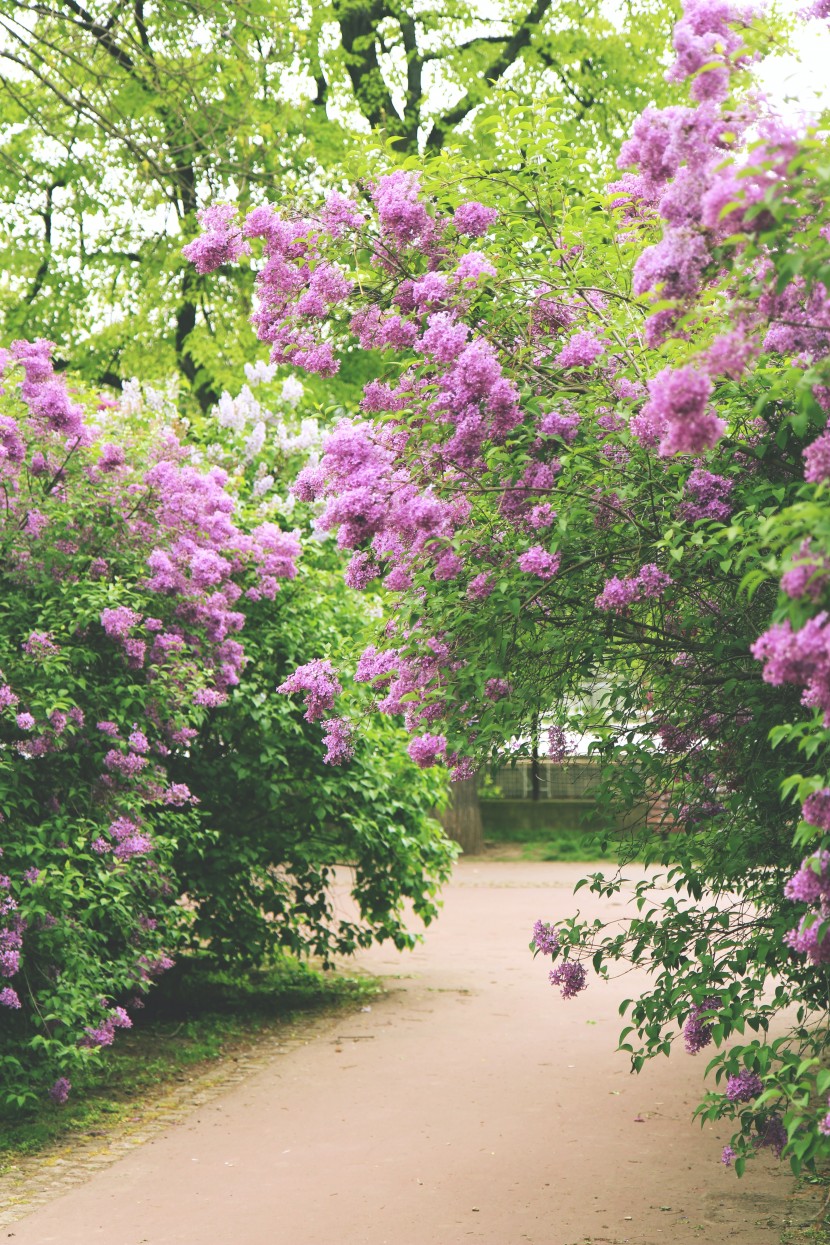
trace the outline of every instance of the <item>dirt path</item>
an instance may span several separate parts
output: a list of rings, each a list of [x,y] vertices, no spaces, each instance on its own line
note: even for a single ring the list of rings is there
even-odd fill
[[[2,1231],[16,1245],[461,1245],[624,1245],[778,1245],[781,1225],[792,1212],[792,1179],[767,1156],[740,1182],[718,1162],[725,1133],[689,1123],[703,1061],[680,1053],[631,1078],[624,1057],[614,1054],[618,1002],[638,989],[635,975],[607,984],[594,980],[583,995],[566,1003],[546,984],[547,962],[532,960],[526,949],[534,918],[560,918],[572,910],[571,886],[585,868],[577,865],[468,862],[458,865],[440,922],[428,932],[426,945],[407,957],[379,947],[361,957],[363,965],[387,978],[390,994],[370,1008],[317,1027],[308,1045],[294,1046],[69,1191]],[[593,902],[580,893],[583,912]]]

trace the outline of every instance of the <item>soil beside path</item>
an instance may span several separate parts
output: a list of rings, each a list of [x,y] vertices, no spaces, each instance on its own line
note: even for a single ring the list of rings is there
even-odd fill
[[[689,1122],[705,1063],[680,1052],[631,1077],[626,1057],[615,1053],[619,1001],[635,993],[641,980],[634,972],[608,984],[592,979],[586,993],[566,1003],[547,985],[548,960],[532,960],[526,948],[534,919],[559,919],[574,910],[572,888],[584,865],[462,862],[445,894],[445,910],[420,949],[403,956],[380,946],[360,956],[359,964],[385,978],[390,993],[367,1009],[315,1026],[311,1042],[288,1048],[69,1191],[1,1231],[17,1245],[381,1245],[665,1245],[779,1245],[781,1227],[792,1211],[792,1177],[766,1155],[739,1181],[718,1162],[727,1131]],[[584,913],[599,903],[583,891],[577,898]]]

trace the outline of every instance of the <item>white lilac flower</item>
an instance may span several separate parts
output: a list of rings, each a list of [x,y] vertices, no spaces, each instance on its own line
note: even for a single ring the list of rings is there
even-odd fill
[[[223,391],[218,404],[215,408],[217,421],[221,427],[228,428],[235,432],[240,432],[244,426],[245,420],[244,412],[239,410],[234,400],[227,391]]]
[[[142,398],[140,382],[134,377],[124,382],[119,405],[123,413],[127,415],[135,414],[142,408]]]
[[[144,391],[145,403],[150,410],[157,413],[162,410],[167,396],[161,391],[147,385]]]
[[[290,376],[285,379],[282,386],[281,397],[282,401],[293,407],[297,405],[304,395],[304,389],[302,384],[295,376]]]
[[[276,365],[267,363],[261,360],[259,360],[254,363],[246,363],[244,366],[245,375],[250,385],[254,386],[263,383],[267,383],[273,380],[276,370]]]
[[[273,486],[275,481],[273,475],[268,474],[261,477],[256,480],[252,489],[252,493],[254,497],[258,497],[262,496],[270,490]]]
[[[260,420],[255,426],[252,432],[246,441],[245,448],[245,454],[247,459],[251,459],[257,456],[261,451],[265,443],[266,430],[264,422]]]

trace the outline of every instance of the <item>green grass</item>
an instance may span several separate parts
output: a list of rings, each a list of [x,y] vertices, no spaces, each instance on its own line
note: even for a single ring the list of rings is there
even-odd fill
[[[571,861],[594,862],[613,859],[613,851],[600,851],[596,835],[579,829],[552,830],[546,835],[541,835],[537,828],[516,828],[490,832],[485,841],[486,855],[491,859],[517,859],[531,861]]]
[[[31,1155],[56,1142],[71,1140],[72,1134],[94,1134],[135,1116],[136,1110],[170,1086],[208,1069],[211,1062],[251,1047],[262,1034],[276,1032],[308,1014],[359,1005],[377,994],[379,988],[373,979],[325,973],[287,957],[261,970],[221,972],[198,960],[185,958],[164,977],[149,997],[146,1010],[133,1013],[134,1029],[120,1032],[101,1069],[91,1070],[84,1079],[74,1076],[72,1093],[65,1107],[57,1107],[46,1101],[35,1109],[0,1115],[0,1174],[22,1156]]]

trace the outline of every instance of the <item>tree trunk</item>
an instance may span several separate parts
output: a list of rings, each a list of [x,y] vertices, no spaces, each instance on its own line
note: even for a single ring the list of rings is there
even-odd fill
[[[538,716],[534,716],[532,725],[531,786],[531,797],[533,801],[538,802],[541,794],[541,778],[539,748],[539,721]]]
[[[480,854],[483,849],[483,827],[477,792],[477,781],[474,777],[453,783],[451,787],[452,798],[450,806],[441,814],[440,819],[446,833],[449,837],[460,844],[465,854]]]

